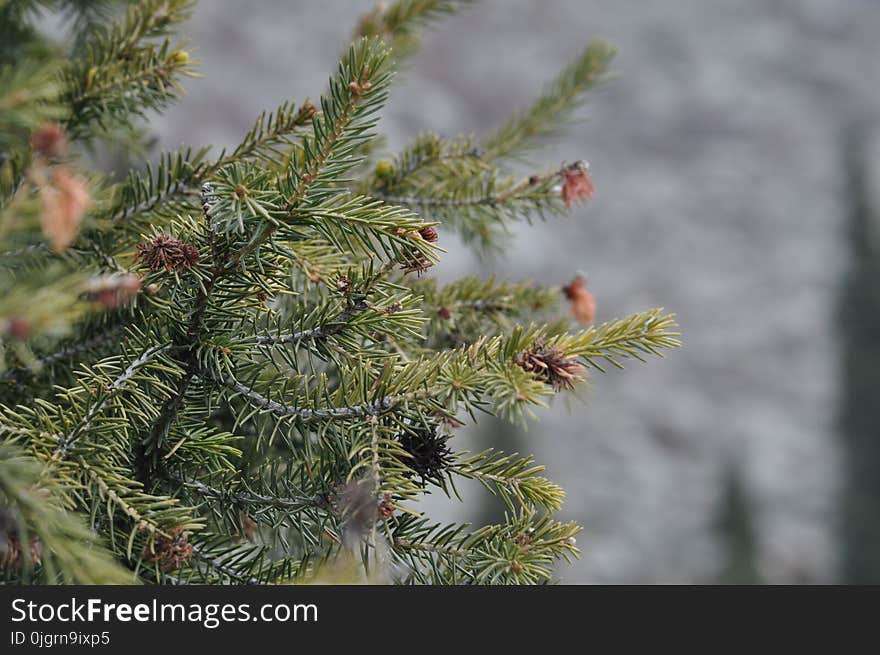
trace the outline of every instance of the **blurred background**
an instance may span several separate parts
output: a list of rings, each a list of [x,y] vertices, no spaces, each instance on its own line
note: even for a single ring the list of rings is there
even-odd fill
[[[432,272],[446,282],[470,271],[563,285],[579,270],[588,272],[600,322],[660,305],[678,313],[686,345],[666,358],[594,376],[583,403],[552,405],[526,433],[487,421],[455,438],[459,448],[480,449],[493,445],[534,454],[568,493],[562,517],[582,523],[581,560],[557,571],[566,583],[809,582],[880,581],[880,422],[874,421],[880,380],[880,256],[871,244],[872,198],[880,187],[880,146],[874,135],[880,109],[880,7],[876,0],[673,0],[611,3],[588,0],[486,0],[430,30],[396,86],[380,127],[394,152],[423,129],[445,134],[484,133],[523,106],[595,36],[619,47],[614,79],[591,95],[580,122],[533,158],[542,165],[587,158],[591,163],[597,196],[567,218],[519,228],[504,258],[482,262],[447,234],[441,244],[450,252]],[[149,126],[158,138],[157,150],[192,144],[235,145],[261,110],[319,95],[359,15],[371,9],[373,0],[203,0],[184,30],[205,77],[188,82],[189,96]],[[434,495],[426,509],[438,519],[489,521],[502,509],[479,489],[466,489],[464,505]]]

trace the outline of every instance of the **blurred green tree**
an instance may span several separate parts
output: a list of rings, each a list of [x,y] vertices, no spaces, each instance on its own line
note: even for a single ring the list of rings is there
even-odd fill
[[[761,584],[761,579],[757,566],[757,545],[751,505],[740,469],[736,466],[730,466],[725,475],[714,529],[720,539],[724,554],[723,564],[717,581],[722,584]]]
[[[865,148],[868,133],[863,125],[854,125],[847,130],[843,140],[843,169],[846,181],[845,198],[849,208],[846,222],[849,266],[840,290],[836,316],[840,335],[841,381],[837,421],[842,441],[843,472],[839,514],[841,543],[840,570],[841,581],[848,583],[880,583],[880,408],[877,401],[880,384],[880,250],[878,246],[876,215],[871,203]]]

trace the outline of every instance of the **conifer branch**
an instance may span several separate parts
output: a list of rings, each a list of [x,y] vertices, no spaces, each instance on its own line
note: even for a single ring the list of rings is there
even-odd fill
[[[91,338],[68,346],[50,354],[37,358],[41,368],[51,367],[57,363],[62,361],[71,359],[83,353],[108,344],[118,339],[119,335],[124,330],[125,324],[118,324],[107,329],[104,333],[98,334]]]
[[[243,575],[238,572],[232,567],[228,565],[218,557],[212,557],[204,553],[200,548],[193,546],[192,551],[193,557],[197,560],[202,562],[226,577],[241,584],[250,585],[259,585],[263,583],[260,580],[251,576]]]
[[[100,398],[95,404],[91,405],[77,426],[67,434],[59,436],[58,445],[55,451],[55,457],[65,457],[75,441],[85,432],[90,429],[93,421],[115,394],[123,390],[139,369],[160,355],[172,349],[172,343],[150,348],[129,364],[119,377],[115,379],[109,387],[104,390]]]
[[[338,75],[331,80],[329,95],[321,98],[322,112],[312,119],[313,135],[303,140],[301,157],[293,157],[288,174],[281,185],[285,201],[284,213],[289,213],[303,205],[315,205],[330,195],[329,176],[341,177],[359,161],[357,150],[371,138],[369,131],[377,120],[374,114],[386,98],[391,76],[387,68],[387,51],[377,42],[365,39],[352,46],[346,61],[340,63]],[[230,264],[234,266],[246,256],[260,247],[277,229],[277,224],[266,221],[253,237],[230,257]],[[248,190],[243,187],[246,199]]]
[[[6,574],[16,573],[20,581],[27,581],[30,574],[48,583],[97,584],[131,584],[134,577],[118,565],[76,515],[69,512],[61,483],[36,459],[25,455],[11,444],[0,442],[0,536],[3,542],[3,557],[7,567],[14,560],[10,548],[17,547],[22,555],[16,556],[18,569],[14,572],[7,569]]]
[[[368,187],[384,190],[388,193],[399,188],[411,178],[421,174],[435,173],[437,177],[453,174],[458,177],[469,175],[476,175],[492,170],[491,164],[483,159],[484,152],[478,147],[474,146],[472,138],[460,138],[449,141],[434,133],[430,132],[420,135],[396,157],[393,163],[384,161],[377,164],[375,173],[368,181]]]
[[[295,343],[301,341],[323,339],[339,333],[345,329],[351,319],[370,308],[364,301],[348,304],[339,314],[326,324],[312,328],[291,333],[256,337],[256,343],[263,345],[275,345]]]
[[[378,37],[390,45],[398,60],[413,53],[418,48],[418,31],[428,23],[442,16],[450,14],[471,3],[474,0],[395,0],[389,5],[379,4],[371,11],[363,15],[358,22],[355,32],[355,37]]]
[[[189,148],[161,154],[156,172],[148,162],[145,174],[130,173],[127,180],[116,191],[117,201],[104,218],[116,222],[161,210],[174,211],[175,201],[180,202],[196,196],[200,187],[225,167],[241,161],[260,161],[274,165],[288,155],[279,149],[291,145],[294,134],[302,127],[311,123],[316,111],[313,105],[307,102],[296,109],[292,103],[285,102],[272,113],[263,112],[233,152],[224,152],[211,162],[206,161],[208,148],[195,151]]]
[[[549,215],[561,214],[566,209],[560,193],[561,171],[557,170],[516,180],[493,168],[487,171],[467,172],[462,175],[446,175],[440,182],[427,175],[426,179],[404,181],[398,193],[381,186],[370,193],[388,203],[403,205],[428,214],[445,225],[458,230],[466,242],[477,242],[483,251],[498,249],[500,236],[506,231],[508,222],[522,220],[531,221],[533,217],[544,218]]]
[[[230,501],[236,505],[261,508],[266,507],[294,512],[308,508],[318,508],[326,506],[326,499],[322,496],[285,497],[213,488],[196,480],[177,478],[183,485],[194,489],[200,494],[205,497],[221,501]]]
[[[532,457],[518,458],[516,453],[507,455],[492,450],[488,450],[473,456],[465,457],[449,469],[451,473],[479,481],[492,492],[499,492],[505,497],[509,494],[523,504],[534,503],[550,511],[557,511],[561,509],[564,496],[562,488],[537,474],[544,471],[544,466],[535,465]]]
[[[13,160],[13,155],[27,148],[31,131],[46,122],[61,120],[69,114],[69,109],[62,100],[63,87],[58,81],[56,75],[56,61],[38,63],[25,61],[19,66],[0,66],[0,163]],[[23,171],[19,167],[18,174]]]
[[[230,546],[215,535],[204,535],[198,541],[192,544],[192,558],[189,563],[190,570],[197,570],[203,566],[219,574],[219,578],[211,581],[215,583],[232,582],[239,584],[254,585],[289,582],[307,570],[308,561],[285,558],[273,561],[267,557],[266,548]]]
[[[604,75],[612,49],[596,42],[536,102],[481,142],[422,133],[397,156],[366,167],[391,78],[388,44],[398,57],[414,50],[421,25],[468,3],[451,0],[397,0],[366,15],[356,29],[363,37],[349,48],[318,105],[283,103],[273,114],[261,114],[236,147],[218,154],[181,147],[108,189],[74,172],[76,153],[94,139],[113,135],[122,148],[135,149],[144,135],[132,122],[144,112],[163,108],[179,94],[181,76],[193,74],[190,54],[170,41],[172,29],[190,12],[191,0],[139,0],[113,25],[106,1],[52,0],[43,6],[73,16],[73,35],[57,48],[31,24],[30,1],[0,7],[0,285],[0,358],[0,413],[0,520],[14,514],[12,532],[0,521],[3,576],[12,581],[77,582],[139,580],[153,583],[286,583],[357,548],[368,579],[377,567],[394,582],[510,584],[547,583],[555,562],[577,556],[574,525],[554,520],[565,495],[530,457],[487,451],[473,455],[455,451],[454,428],[483,412],[522,422],[555,395],[574,390],[587,371],[678,346],[675,319],[657,309],[575,333],[563,318],[542,325],[560,290],[523,283],[467,278],[445,285],[406,274],[426,272],[439,258],[447,228],[487,251],[498,247],[511,222],[561,213],[593,192],[587,166],[580,161],[523,178],[511,176],[502,162],[556,131],[586,91]],[[506,504],[505,522],[471,531],[461,524],[433,525],[413,507],[434,486],[453,496],[460,480],[476,480]],[[125,277],[125,287],[101,285]],[[51,52],[71,52],[64,62]]]
[[[656,309],[591,328],[577,335],[562,335],[552,340],[553,344],[559,346],[569,355],[582,358],[585,362],[597,369],[604,372],[599,360],[607,362],[618,368],[624,368],[619,360],[623,358],[634,358],[644,362],[644,355],[654,355],[662,357],[662,350],[677,347],[681,344],[674,314],[663,315],[663,309]]]
[[[519,150],[534,146],[533,140],[556,135],[572,111],[577,105],[583,93],[595,86],[603,77],[615,53],[615,49],[603,41],[593,41],[581,55],[551,83],[529,109],[511,118],[493,133],[484,139],[482,144],[488,160],[512,155]]]
[[[38,357],[33,364],[25,368],[16,368],[0,373],[0,380],[21,378],[23,376],[33,376],[58,364],[75,358],[82,354],[112,343],[117,339],[124,328],[124,324],[119,324],[111,327],[105,332],[80,342],[72,344],[50,354]]]
[[[428,396],[427,392],[403,394],[395,396],[387,396],[375,401],[350,406],[327,408],[318,408],[296,407],[272,400],[262,395],[253,389],[229,376],[216,381],[231,389],[251,403],[280,417],[287,418],[295,418],[303,422],[308,422],[328,420],[341,420],[369,416],[376,416],[386,413],[399,404],[408,401],[417,400]]]
[[[157,418],[152,424],[149,434],[149,441],[139,445],[136,454],[139,479],[143,482],[152,481],[155,465],[158,458],[158,450],[163,444],[171,425],[176,419],[184,403],[184,399],[198,368],[197,350],[204,326],[204,319],[214,288],[227,271],[222,269],[222,262],[217,261],[217,249],[215,229],[209,211],[209,204],[213,196],[213,187],[207,183],[202,188],[204,214],[208,227],[209,247],[215,260],[209,278],[201,287],[195,300],[195,305],[188,319],[185,336],[189,340],[181,362],[184,367],[183,375],[179,378],[173,394],[168,397],[162,405]],[[147,455],[152,450],[152,462]]]
[[[191,0],[143,0],[129,8],[124,21],[106,29],[99,29],[91,36],[82,59],[74,61],[64,74],[68,89],[67,98],[72,110],[67,126],[72,133],[83,136],[93,121],[106,128],[111,120],[129,126],[131,115],[142,115],[145,110],[164,107],[172,96],[171,91],[179,87],[175,76],[191,74],[188,54],[180,50],[172,50],[167,37],[161,45],[152,44],[149,40],[167,35],[174,26],[189,15]]]
[[[551,573],[550,565],[558,557],[566,559],[577,554],[574,537],[580,529],[574,524],[558,522],[546,515],[540,516],[533,511],[523,509],[518,514],[508,517],[508,523],[485,527],[469,534],[464,531],[465,526],[450,526],[430,525],[423,519],[407,518],[398,522],[395,532],[404,532],[408,537],[394,537],[392,545],[396,552],[405,556],[412,569],[412,574],[421,582],[435,584],[539,584],[548,580]]]

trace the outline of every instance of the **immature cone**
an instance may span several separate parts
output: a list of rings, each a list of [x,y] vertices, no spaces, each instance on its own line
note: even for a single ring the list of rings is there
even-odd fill
[[[144,560],[157,563],[161,569],[167,571],[177,569],[192,557],[192,546],[188,542],[188,534],[180,528],[170,529],[168,537],[160,536],[156,538],[152,547],[144,552]]]
[[[317,112],[317,108],[311,102],[305,101],[301,106],[298,113],[298,120],[304,121],[309,119],[313,117]]]
[[[566,357],[565,353],[558,347],[545,345],[542,340],[538,340],[533,343],[530,348],[523,352],[517,357],[516,362],[520,367],[529,372],[536,378],[552,386],[554,391],[571,390],[582,378],[577,374],[585,369],[575,358]]]
[[[562,288],[562,290],[569,302],[572,314],[577,321],[583,325],[587,325],[593,323],[595,312],[595,300],[593,295],[586,287],[586,282],[585,278],[581,276],[577,276],[572,282]]]
[[[579,161],[564,167],[561,172],[563,180],[562,193],[563,200],[567,207],[571,207],[576,202],[583,200],[592,198],[594,189],[592,179],[589,173],[589,164],[583,161]]]
[[[83,177],[71,174],[65,167],[59,166],[53,170],[50,183],[41,188],[42,211],[41,216],[41,225],[44,236],[48,239],[55,252],[63,252],[74,239],[83,218],[91,204],[87,181]]]
[[[419,229],[419,234],[421,238],[428,242],[434,243],[439,240],[439,235],[436,229],[432,226],[426,226]]]
[[[392,177],[395,169],[393,163],[387,160],[380,160],[375,167],[375,173],[378,178],[386,180]]]
[[[372,88],[372,84],[368,81],[361,83],[356,81],[352,81],[349,85],[350,90],[354,96],[360,96],[369,92]]]
[[[138,244],[137,248],[138,252],[136,258],[148,266],[152,272],[158,271],[164,268],[167,272],[193,267],[199,260],[199,252],[195,247],[167,234],[158,234],[147,242]]]
[[[184,50],[179,50],[172,54],[171,59],[174,63],[181,66],[186,65],[189,61],[190,57],[188,52]]]
[[[399,440],[404,450],[411,456],[402,459],[403,463],[422,478],[422,484],[427,480],[441,481],[444,473],[453,462],[454,456],[447,444],[448,436],[439,433],[433,427],[418,431],[414,434],[407,432],[400,435]]]

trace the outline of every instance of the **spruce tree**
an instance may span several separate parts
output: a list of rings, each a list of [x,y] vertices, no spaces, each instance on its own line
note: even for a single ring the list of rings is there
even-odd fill
[[[485,413],[522,423],[556,394],[574,391],[587,374],[678,345],[674,317],[655,309],[593,327],[574,326],[557,303],[566,296],[577,321],[591,323],[594,303],[581,279],[562,290],[514,280],[466,278],[441,286],[430,275],[442,259],[444,236],[459,233],[463,243],[489,255],[501,246],[512,222],[562,214],[593,193],[588,165],[580,161],[513,174],[524,153],[560,130],[588,90],[602,80],[614,53],[609,45],[594,41],[526,108],[484,138],[419,135],[400,154],[380,156],[375,127],[399,60],[416,49],[420,27],[466,3],[434,0],[398,0],[364,15],[319,101],[290,101],[260,116],[232,151],[189,148],[163,153],[118,179],[90,168],[88,154],[113,142],[133,161],[144,158],[145,116],[177,99],[197,64],[174,33],[192,10],[190,0],[146,0],[125,4],[76,0],[4,0],[0,5],[0,541],[2,575],[10,582],[79,583],[262,583],[339,580],[412,583],[540,583],[551,579],[556,561],[576,557],[578,525],[556,519],[564,494],[530,457],[493,450],[470,454],[455,449],[455,430]],[[439,525],[419,511],[419,499],[433,491],[454,495],[460,479],[476,480],[503,500],[508,511],[499,525]],[[43,11],[65,15],[65,38],[51,40],[33,26]]]

